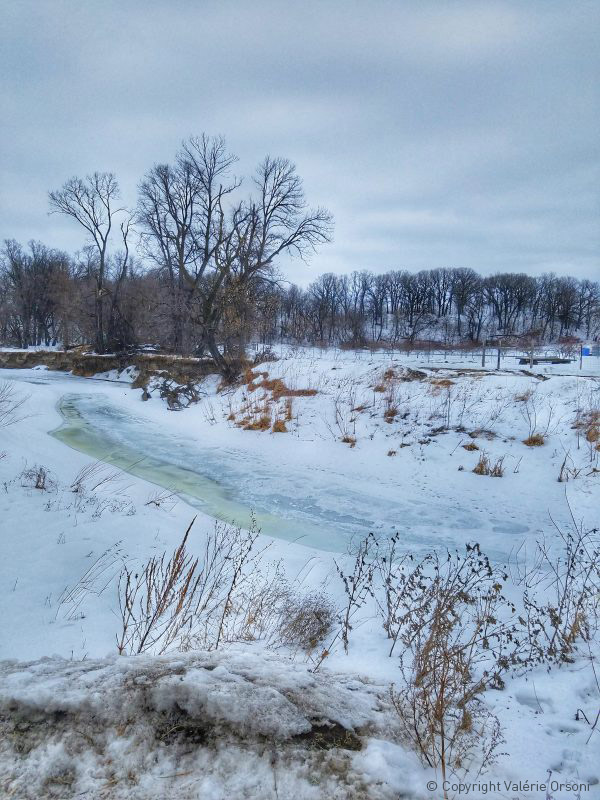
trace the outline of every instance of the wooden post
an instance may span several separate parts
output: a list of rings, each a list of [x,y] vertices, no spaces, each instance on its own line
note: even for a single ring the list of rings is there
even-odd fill
[[[533,366],[534,356],[534,349],[533,340],[530,344],[530,370]]]
[[[484,337],[483,341],[482,358],[482,367],[485,367],[486,361],[486,340]]]
[[[501,361],[501,346],[499,342],[497,352],[497,364],[496,369],[498,370],[500,369]]]

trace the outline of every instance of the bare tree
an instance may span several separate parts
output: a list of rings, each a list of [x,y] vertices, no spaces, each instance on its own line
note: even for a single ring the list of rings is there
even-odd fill
[[[286,159],[267,156],[259,166],[254,179],[256,196],[238,205],[232,212],[230,230],[215,254],[215,271],[212,282],[203,298],[202,317],[208,349],[225,374],[231,371],[216,343],[217,324],[223,308],[217,301],[221,288],[235,283],[238,288],[273,278],[278,257],[285,254],[306,259],[321,244],[330,241],[333,227],[332,215],[324,208],[309,209],[306,204],[302,182],[293,163]]]
[[[216,251],[226,237],[223,199],[239,185],[238,180],[228,178],[229,170],[237,159],[227,152],[224,140],[220,137],[211,138],[204,135],[186,141],[177,154],[173,165],[157,164],[147,173],[139,188],[138,219],[142,227],[142,241],[146,253],[166,277],[169,289],[172,332],[172,347],[177,353],[185,349],[184,334],[185,322],[191,315],[191,309],[200,286],[213,263]]]
[[[194,333],[194,349],[200,353],[207,349],[223,373],[229,375],[235,371],[233,360],[228,359],[219,342],[220,327],[230,300],[253,296],[255,284],[272,279],[276,260],[285,253],[306,258],[318,245],[330,239],[332,221],[329,212],[320,208],[309,210],[306,206],[302,184],[293,164],[285,159],[266,158],[259,167],[254,180],[256,195],[227,209],[224,201],[241,185],[238,179],[229,177],[230,170],[237,159],[227,152],[224,140],[203,135],[185,142],[176,157],[174,165],[156,165],[148,174],[140,186],[138,213],[146,252],[168,278],[173,331],[173,348],[179,352],[186,348],[184,333],[187,325]],[[240,354],[244,349],[243,333],[247,327],[243,322],[238,325]]]
[[[106,348],[106,337],[104,313],[104,302],[107,292],[105,285],[109,239],[113,225],[115,216],[125,209],[115,206],[119,196],[119,187],[114,173],[96,172],[84,179],[76,177],[69,179],[60,190],[49,192],[51,213],[62,213],[76,220],[90,235],[98,255],[96,272],[95,301],[95,347],[97,352],[104,353]]]

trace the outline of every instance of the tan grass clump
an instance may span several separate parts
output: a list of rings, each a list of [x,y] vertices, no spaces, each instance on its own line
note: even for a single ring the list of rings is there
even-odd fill
[[[290,389],[280,378],[272,379],[268,379],[269,372],[261,372],[257,373],[247,370],[245,374],[245,379],[249,391],[253,392],[259,389],[271,392],[273,400],[277,400],[287,397],[307,397],[314,396],[318,393],[316,389]],[[254,382],[260,378],[259,383]]]
[[[244,425],[244,430],[257,431],[265,431],[270,429],[271,425],[271,419],[270,415],[263,414],[255,420],[248,422],[248,424]]]
[[[593,410],[579,413],[575,422],[574,428],[581,432],[585,437],[586,441],[593,443],[600,442],[600,410]]]
[[[432,385],[441,388],[449,388],[454,385],[454,381],[447,378],[435,378],[430,381]]]
[[[504,472],[503,465],[504,458],[499,458],[493,465],[490,461],[489,458],[485,452],[482,452],[476,465],[473,470],[473,473],[484,476],[497,477],[503,477]]]
[[[273,433],[282,433],[289,432],[285,424],[285,420],[278,419],[273,423],[272,430]]]
[[[469,442],[471,443],[464,444],[462,445],[463,449],[470,452],[474,451],[478,451],[479,449],[478,445],[473,442]]]
[[[398,408],[394,405],[389,405],[386,409],[384,413],[384,419],[387,423],[391,424],[399,412]]]
[[[534,433],[522,441],[526,446],[531,447],[537,447],[545,445],[545,439],[542,433]]]

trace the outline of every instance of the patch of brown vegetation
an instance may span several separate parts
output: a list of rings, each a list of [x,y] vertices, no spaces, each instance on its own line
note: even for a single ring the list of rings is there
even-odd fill
[[[265,371],[263,372],[257,372],[247,369],[244,375],[244,381],[247,385],[249,393],[261,389],[270,392],[273,400],[278,400],[285,397],[308,397],[315,396],[318,392],[314,389],[292,389],[286,386],[283,380],[277,378],[273,379],[269,379],[269,373]],[[256,384],[257,379],[261,380]]]
[[[526,402],[531,398],[532,392],[531,390],[527,390],[526,392],[520,393],[515,394],[514,398],[515,402]]]
[[[478,445],[473,442],[472,442],[462,445],[463,449],[464,449],[471,452],[474,451],[478,451],[479,449]]]
[[[397,407],[393,405],[387,407],[384,413],[384,419],[387,423],[391,424],[399,412]]]
[[[535,433],[527,437],[524,441],[523,439],[523,444],[529,447],[537,447],[545,445],[545,439],[542,433]]]
[[[485,439],[492,440],[496,438],[495,432],[490,430],[484,429],[476,429],[468,433],[469,437],[473,439],[480,437]]]
[[[573,427],[584,435],[586,440],[591,443],[600,443],[600,410],[590,410],[592,411],[580,412],[577,416],[577,418]]]
[[[259,431],[265,431],[270,429],[271,425],[271,419],[270,415],[260,415],[256,420],[250,421],[244,426],[244,430]]]
[[[344,443],[348,444],[351,448],[355,447],[357,441],[355,436],[350,435],[346,435],[340,440]]]
[[[448,378],[433,378],[429,380],[431,384],[437,387],[444,388],[448,388],[454,385],[456,383]]]
[[[502,477],[504,473],[503,466],[504,457],[500,458],[492,465],[487,454],[482,452],[476,465],[472,471],[478,475],[496,477]]]
[[[278,419],[273,423],[272,430],[273,433],[283,433],[288,432],[288,430],[283,419]]]

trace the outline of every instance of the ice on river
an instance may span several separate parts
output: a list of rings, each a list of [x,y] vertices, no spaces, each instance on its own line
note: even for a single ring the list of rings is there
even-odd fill
[[[432,544],[446,547],[482,534],[482,517],[455,505],[405,496],[402,487],[362,480],[347,474],[336,474],[316,464],[311,470],[279,470],[258,453],[224,446],[210,446],[171,430],[157,428],[154,424],[115,404],[101,394],[70,393],[59,403],[66,422],[54,435],[67,444],[185,496],[187,500],[212,516],[248,527],[253,512],[263,533],[278,538],[297,541],[310,547],[338,552],[345,551],[352,539],[372,532],[386,536],[398,530],[407,548],[418,551],[430,549]],[[489,517],[484,521],[488,531],[498,533],[526,533],[527,527]]]

